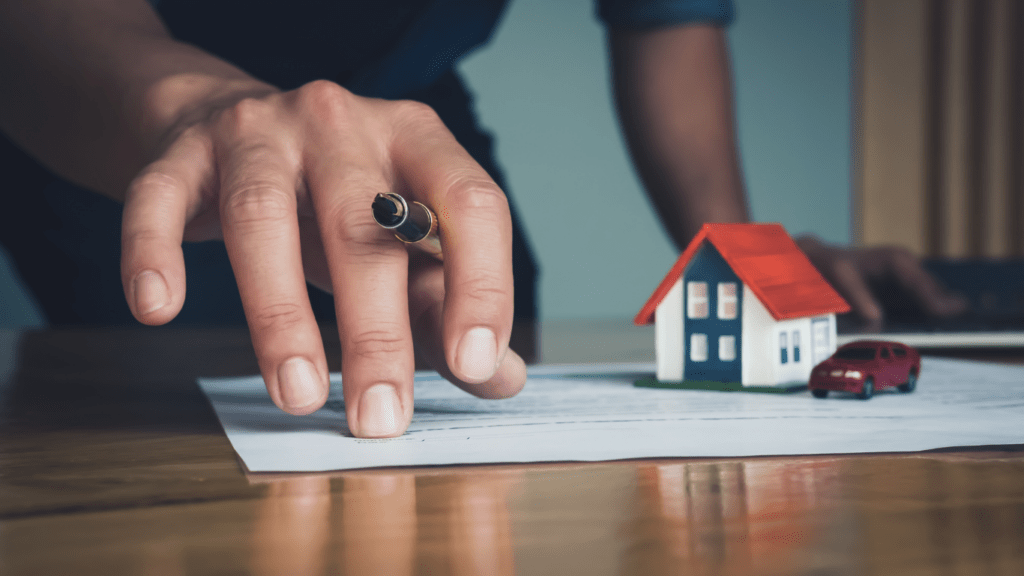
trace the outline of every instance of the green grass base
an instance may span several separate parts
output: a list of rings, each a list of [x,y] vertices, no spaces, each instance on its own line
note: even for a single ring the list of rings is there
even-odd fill
[[[803,391],[808,389],[807,384],[799,384],[787,386],[766,386],[760,385],[746,386],[738,382],[702,381],[694,380],[662,382],[653,377],[645,377],[634,381],[634,386],[638,387],[691,390],[705,390],[729,392],[744,392],[778,394],[785,394]]]

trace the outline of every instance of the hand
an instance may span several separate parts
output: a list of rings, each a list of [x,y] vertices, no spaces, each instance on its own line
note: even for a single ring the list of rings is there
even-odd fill
[[[414,102],[393,102],[357,97],[332,82],[316,81],[288,93],[270,89],[199,106],[171,131],[161,154],[136,177],[127,191],[123,223],[122,281],[129,306],[137,319],[152,326],[170,321],[182,308],[186,287],[181,241],[223,239],[231,260],[262,375],[273,401],[286,412],[306,415],[322,406],[328,394],[328,369],[320,334],[307,297],[306,281],[334,293],[342,351],[342,369],[348,426],[357,437],[388,437],[403,434],[413,409],[414,336],[436,368],[464,390],[482,397],[508,397],[518,392],[525,380],[524,362],[508,348],[513,312],[510,211],[503,193],[476,162],[462,149],[430,108]],[[395,192],[435,208],[445,255],[445,263],[410,258],[404,246],[372,220],[371,201],[377,192]]]
[[[880,299],[887,299],[904,310],[909,307],[928,316],[947,317],[963,313],[969,305],[963,297],[950,292],[925,270],[918,259],[906,249],[892,246],[853,248],[825,244],[812,235],[797,238],[797,243],[823,275],[851,305],[853,313],[860,318],[869,329],[879,329],[886,313]]]

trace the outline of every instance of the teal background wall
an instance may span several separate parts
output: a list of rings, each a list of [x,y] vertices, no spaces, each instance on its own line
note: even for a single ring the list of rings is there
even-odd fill
[[[497,151],[542,268],[541,307],[543,318],[629,318],[637,311],[678,255],[655,219],[629,163],[613,114],[602,25],[595,18],[593,0],[513,0],[492,43],[463,61],[460,66],[475,94],[482,122],[497,135]],[[756,220],[782,222],[793,234],[814,233],[832,242],[850,241],[852,0],[736,0],[737,20],[729,32],[733,58],[739,138],[750,204]],[[0,327],[40,325],[43,318],[19,288],[0,252]],[[574,222],[566,222],[563,214],[575,214]]]
[[[39,327],[45,323],[42,315],[35,303],[25,290],[15,272],[12,268],[8,259],[6,250],[0,245],[0,329],[19,327]]]
[[[592,0],[514,0],[493,42],[460,65],[475,92],[481,120],[498,136],[497,150],[542,267],[541,308],[544,318],[601,317],[631,317],[643,304],[677,256],[649,206],[630,165],[613,115],[602,25],[595,19]],[[736,0],[737,18],[729,33],[733,59],[740,148],[752,213],[756,220],[782,222],[792,234],[814,233],[832,242],[850,242],[852,0]],[[577,223],[565,224],[563,214],[576,214]]]

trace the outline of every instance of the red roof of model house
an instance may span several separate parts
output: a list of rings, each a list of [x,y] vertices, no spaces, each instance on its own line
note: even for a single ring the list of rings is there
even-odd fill
[[[713,245],[743,283],[750,287],[774,318],[780,320],[823,314],[848,312],[850,308],[843,298],[831,287],[780,224],[712,223],[703,226],[634,319],[636,325],[651,323],[656,308],[667,294],[706,239]]]

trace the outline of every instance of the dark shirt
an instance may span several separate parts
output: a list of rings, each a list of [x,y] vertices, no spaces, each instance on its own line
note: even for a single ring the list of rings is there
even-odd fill
[[[505,6],[506,0],[376,0],[369,2],[318,0],[161,0],[153,2],[175,38],[195,45],[282,89],[292,89],[315,79],[330,79],[363,96],[416,99],[432,105],[458,140],[506,191],[504,180],[493,157],[492,138],[475,123],[470,96],[453,68],[458,59],[490,38]],[[0,238],[51,325],[93,324],[122,325],[135,323],[124,299],[119,270],[121,205],[57,178],[0,135],[0,169],[10,185],[6,210],[0,214]],[[240,299],[222,242],[207,242],[184,245],[188,290],[185,304],[174,324],[232,324],[245,322]],[[727,24],[733,16],[729,0],[599,0],[598,15],[610,26],[641,28],[698,21]],[[536,318],[537,268],[513,207],[516,317]],[[331,321],[335,312],[330,296],[311,288],[309,298],[319,319]]]

